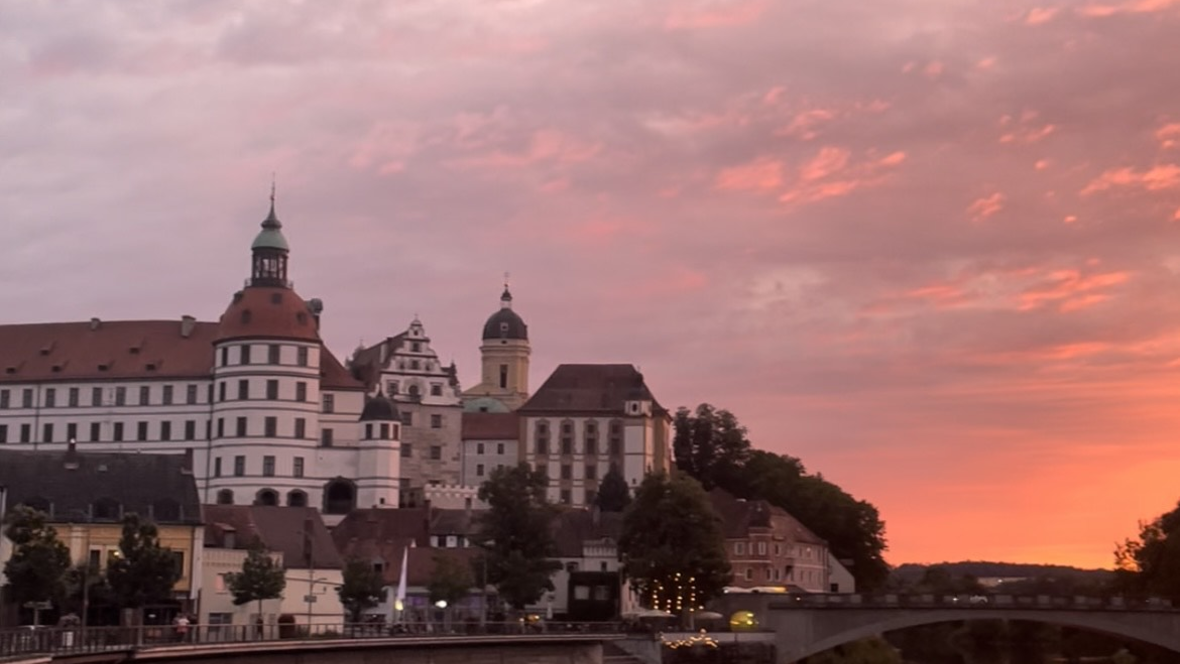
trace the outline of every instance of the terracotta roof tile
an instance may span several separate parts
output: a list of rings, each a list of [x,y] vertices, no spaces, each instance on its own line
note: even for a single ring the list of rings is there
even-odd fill
[[[218,340],[225,340],[249,337],[316,341],[320,339],[315,318],[305,301],[289,288],[252,286],[235,294],[219,323]]]
[[[574,412],[624,414],[624,401],[639,400],[652,401],[654,412],[666,412],[659,405],[644,381],[644,376],[631,364],[563,364],[558,366],[536,393],[517,411],[522,414]]]
[[[520,436],[520,425],[519,416],[515,413],[464,412],[461,418],[461,440],[517,440]]]
[[[307,569],[304,533],[310,525],[313,569],[342,569],[343,563],[332,537],[322,520],[318,511],[313,508],[236,505],[205,505],[205,518],[208,523],[220,525],[205,529],[206,533],[213,536],[213,544],[224,543],[224,532],[227,526],[235,531],[235,548],[246,548],[256,536],[271,551],[282,553],[285,567],[289,569]]]

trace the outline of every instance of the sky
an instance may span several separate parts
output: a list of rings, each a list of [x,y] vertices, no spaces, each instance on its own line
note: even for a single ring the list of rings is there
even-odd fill
[[[324,300],[323,336],[338,356],[402,331],[418,315],[444,361],[456,360],[464,386],[477,383],[479,334],[509,272],[516,309],[530,325],[533,388],[562,362],[627,362],[639,366],[660,403],[670,408],[708,402],[736,413],[756,447],[794,456],[882,512],[892,563],[973,559],[1111,566],[1114,544],[1180,499],[1180,170],[1180,0],[545,0],[257,1],[13,0],[0,5],[0,313],[0,322],[196,317],[215,321],[248,274],[250,242],[266,213],[273,172],[298,294]]]

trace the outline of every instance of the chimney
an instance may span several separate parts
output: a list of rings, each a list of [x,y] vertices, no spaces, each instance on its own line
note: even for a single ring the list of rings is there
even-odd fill
[[[322,300],[318,298],[314,298],[308,301],[308,307],[314,319],[317,331],[320,329],[321,314],[322,314],[324,306]]]
[[[79,462],[75,439],[70,438],[64,460],[64,466],[66,470],[77,470],[79,467]]]
[[[183,315],[181,321],[181,326],[180,333],[183,338],[187,338],[190,337],[195,327],[196,321],[194,317],[187,315]]]
[[[101,323],[100,319],[96,317],[92,317],[90,321],[89,328],[92,331],[96,330],[100,327]]]
[[[184,452],[184,459],[181,472],[185,475],[192,475],[193,473],[194,460],[193,449],[191,448],[186,448]]]

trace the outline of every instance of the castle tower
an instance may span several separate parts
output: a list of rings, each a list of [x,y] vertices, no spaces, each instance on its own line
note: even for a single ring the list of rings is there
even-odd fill
[[[245,289],[237,292],[220,320],[215,340],[210,433],[211,472],[208,481],[209,495],[216,503],[305,506],[319,506],[323,492],[322,480],[315,478],[320,406],[321,341],[318,332],[318,310],[294,293],[287,279],[289,248],[276,215],[272,191],[270,211],[252,245],[251,277]]]
[[[357,507],[397,508],[399,504],[401,451],[399,442],[401,434],[401,418],[394,401],[379,393],[367,400],[358,423],[358,468],[365,470],[357,479]]]
[[[523,320],[512,308],[513,298],[506,283],[501,299],[500,309],[488,318],[483,329],[481,351],[481,383],[463,393],[465,410],[499,412],[510,411],[519,408],[528,398],[528,381],[530,348],[527,326]]]

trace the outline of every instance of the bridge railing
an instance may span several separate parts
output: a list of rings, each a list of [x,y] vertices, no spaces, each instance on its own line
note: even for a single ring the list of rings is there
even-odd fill
[[[425,637],[438,638],[491,635],[588,634],[617,634],[623,631],[622,625],[614,622],[554,622],[534,623],[518,622],[460,623],[450,625],[422,622],[406,622],[394,624],[368,623],[318,624],[214,625],[64,628],[50,627],[6,629],[0,630],[0,661],[22,655],[82,653],[127,650],[143,647],[241,643],[275,641],[311,641],[337,639],[368,639],[402,637]]]
[[[933,608],[952,608],[975,609],[998,608],[1154,611],[1176,611],[1171,601],[1163,598],[1127,598],[1119,596],[1108,597],[988,594],[958,595],[923,594],[812,594],[808,595],[785,595],[771,600],[770,607],[776,609],[807,608]]]

